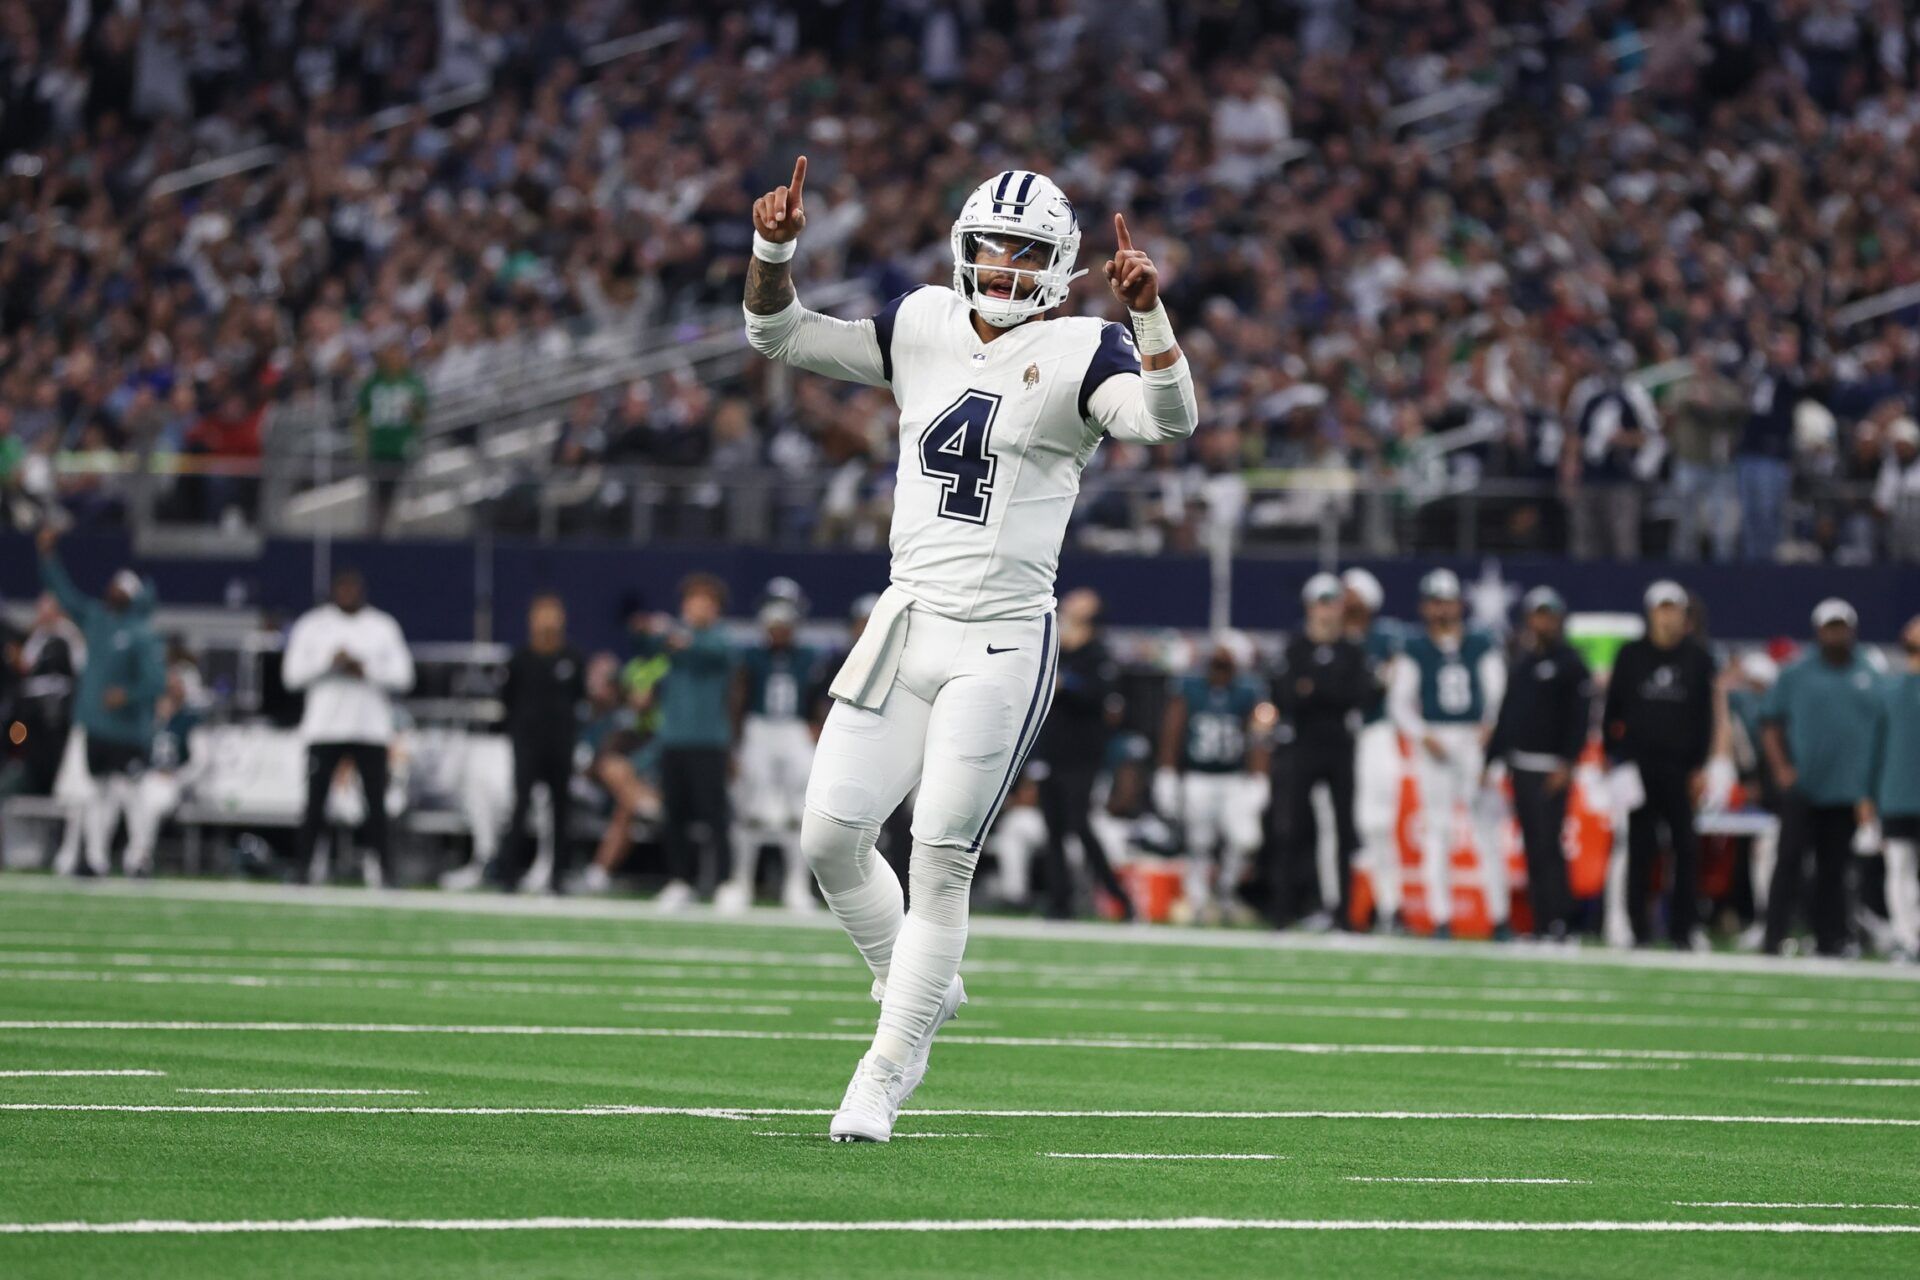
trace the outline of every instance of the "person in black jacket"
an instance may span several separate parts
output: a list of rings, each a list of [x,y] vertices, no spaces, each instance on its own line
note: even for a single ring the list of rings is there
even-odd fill
[[[509,660],[502,696],[506,709],[506,723],[514,754],[514,804],[506,840],[492,874],[497,886],[510,890],[517,885],[533,859],[534,845],[528,822],[534,786],[543,784],[548,791],[553,837],[552,887],[560,891],[567,882],[572,778],[578,727],[578,709],[585,699],[585,661],[566,641],[566,610],[557,595],[536,596],[529,608],[529,640]]]
[[[1610,762],[1637,767],[1645,800],[1629,817],[1627,909],[1636,941],[1643,946],[1652,940],[1649,900],[1661,826],[1665,828],[1672,849],[1674,870],[1667,914],[1667,934],[1678,948],[1691,949],[1698,911],[1698,870],[1694,821],[1715,728],[1715,664],[1708,651],[1687,634],[1687,592],[1675,582],[1662,579],[1646,591],[1647,634],[1625,645],[1617,655],[1608,685],[1603,719],[1605,748]]]
[[[1282,864],[1274,878],[1273,912],[1277,922],[1290,922],[1318,896],[1312,794],[1318,784],[1327,786],[1335,825],[1338,897],[1335,927],[1351,930],[1350,895],[1352,857],[1359,844],[1354,815],[1355,737],[1362,708],[1376,687],[1366,654],[1344,631],[1345,588],[1339,578],[1323,572],[1310,578],[1303,591],[1306,625],[1289,639],[1271,685],[1278,722],[1275,739],[1273,790],[1283,822],[1279,843]]]
[[[1504,759],[1512,782],[1515,812],[1522,836],[1528,875],[1528,894],[1536,934],[1558,940],[1568,935],[1573,909],[1562,837],[1573,771],[1590,731],[1593,687],[1590,669],[1562,637],[1567,604],[1552,588],[1542,586],[1528,593],[1522,604],[1526,624],[1510,667],[1510,678],[1487,752],[1488,763]]]
[[[1104,767],[1108,740],[1118,717],[1117,667],[1097,632],[1100,597],[1089,589],[1070,592],[1060,604],[1060,652],[1055,697],[1035,752],[1045,771],[1035,770],[1039,780],[1039,807],[1046,826],[1047,917],[1062,920],[1072,915],[1074,885],[1065,854],[1065,840],[1070,834],[1078,840],[1088,873],[1119,903],[1126,919],[1134,915],[1128,895],[1112,868],[1091,820],[1094,788]]]

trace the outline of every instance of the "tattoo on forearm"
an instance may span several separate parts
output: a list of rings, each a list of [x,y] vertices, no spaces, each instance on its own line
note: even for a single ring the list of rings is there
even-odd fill
[[[745,290],[745,303],[747,310],[757,315],[774,315],[782,311],[792,303],[796,296],[791,278],[790,263],[769,263],[757,257],[750,257]]]

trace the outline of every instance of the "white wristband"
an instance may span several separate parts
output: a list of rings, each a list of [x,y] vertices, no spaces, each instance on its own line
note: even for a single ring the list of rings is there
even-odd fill
[[[778,243],[766,240],[756,229],[753,236],[753,255],[760,260],[772,263],[783,263],[792,259],[797,250],[797,238],[789,241]]]
[[[1170,350],[1176,345],[1168,316],[1162,303],[1157,302],[1151,311],[1129,311],[1137,348],[1143,356],[1158,355]]]

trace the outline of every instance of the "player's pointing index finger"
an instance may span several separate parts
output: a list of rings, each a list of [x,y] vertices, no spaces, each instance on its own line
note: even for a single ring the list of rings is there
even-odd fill
[[[789,184],[791,200],[796,203],[800,200],[802,186],[807,172],[807,158],[802,154],[796,160],[791,180]]]
[[[1116,213],[1114,221],[1118,250],[1129,250],[1134,247],[1122,214]]]

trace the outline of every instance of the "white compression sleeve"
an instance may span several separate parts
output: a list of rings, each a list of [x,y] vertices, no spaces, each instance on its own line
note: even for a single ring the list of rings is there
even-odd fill
[[[744,310],[748,342],[758,354],[825,376],[876,386],[886,385],[885,366],[872,320],[848,321],[806,309],[796,297],[787,308],[770,316]]]
[[[1198,424],[1198,405],[1190,366],[1184,355],[1169,368],[1108,377],[1088,400],[1090,417],[1114,438],[1144,443],[1164,443],[1191,437]]]

